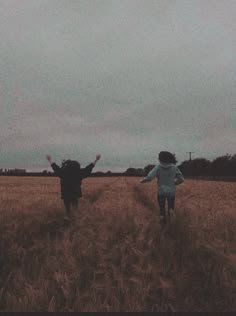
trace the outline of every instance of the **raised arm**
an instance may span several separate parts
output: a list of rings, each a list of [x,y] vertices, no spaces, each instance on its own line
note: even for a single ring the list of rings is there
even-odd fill
[[[147,176],[140,180],[140,183],[143,183],[148,182],[155,178],[157,175],[157,173],[159,165],[156,165],[148,174]]]
[[[46,159],[48,160],[50,164],[52,163],[52,159],[50,155],[46,155]]]
[[[94,167],[99,159],[100,161],[101,156],[99,153],[98,156],[97,154],[94,162],[93,161]]]
[[[82,172],[82,177],[84,178],[90,175],[92,171],[92,170],[95,166],[98,160],[100,160],[101,156],[100,154],[96,156],[95,161],[86,166],[85,168],[81,170]]]
[[[49,162],[52,168],[57,175],[60,175],[60,172],[61,168],[54,162],[53,164],[52,159],[50,155],[47,155],[46,158]]]

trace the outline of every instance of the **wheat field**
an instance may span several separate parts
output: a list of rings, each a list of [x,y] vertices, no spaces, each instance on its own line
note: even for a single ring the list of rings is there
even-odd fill
[[[73,210],[71,222],[66,224],[64,220],[64,209],[60,196],[59,179],[47,177],[2,177],[0,183],[0,311],[23,312],[67,311],[94,312],[155,312],[178,311],[189,312],[236,311],[236,183],[186,180],[183,184],[177,187],[176,202],[176,221],[163,231],[159,224],[159,211],[156,199],[156,181],[141,185],[138,178],[121,177],[93,178],[84,179],[82,187],[83,194],[78,210]]]

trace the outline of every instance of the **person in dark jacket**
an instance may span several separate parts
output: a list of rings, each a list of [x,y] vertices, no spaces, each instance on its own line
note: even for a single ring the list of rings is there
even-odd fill
[[[67,216],[69,216],[71,211],[71,207],[78,208],[78,201],[82,196],[82,192],[81,188],[82,180],[87,177],[91,174],[92,170],[101,156],[97,154],[95,161],[91,163],[82,169],[79,162],[74,160],[64,160],[60,168],[55,162],[52,162],[51,156],[47,155],[46,157],[55,173],[60,179],[61,191],[61,198],[63,199],[66,211]]]

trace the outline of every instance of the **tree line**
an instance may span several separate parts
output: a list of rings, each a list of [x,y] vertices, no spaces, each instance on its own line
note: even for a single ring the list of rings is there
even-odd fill
[[[236,154],[233,155],[228,154],[220,156],[211,161],[207,159],[203,158],[197,158],[183,161],[178,167],[181,171],[185,177],[231,177],[236,178]],[[144,172],[146,176],[148,172],[156,165],[150,164],[144,167]]]
[[[218,157],[211,161],[207,159],[203,158],[197,158],[195,159],[182,162],[179,166],[179,168],[185,176],[215,176],[220,177],[218,176],[229,177],[236,177],[236,154],[232,155],[228,154]]]
[[[228,154],[220,156],[211,161],[207,159],[203,158],[197,158],[183,161],[178,167],[181,171],[185,177],[229,177],[236,178],[236,154],[233,155]],[[156,165],[152,164],[149,164],[142,168],[137,168],[129,167],[126,171],[117,173],[109,171],[105,172],[97,171],[99,172],[94,172],[90,175],[94,177],[109,176],[146,176],[151,169]],[[28,172],[24,169],[0,169],[0,175],[25,176],[54,176],[54,173],[50,171],[44,170],[41,172]]]

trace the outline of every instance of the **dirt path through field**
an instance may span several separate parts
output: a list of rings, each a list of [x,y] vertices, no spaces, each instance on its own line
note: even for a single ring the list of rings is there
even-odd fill
[[[138,178],[134,178],[137,182],[134,186],[134,179],[131,178],[121,177],[114,178],[110,177],[112,178],[105,179],[102,187],[96,188],[94,194],[97,198],[94,207],[104,210],[108,212],[114,212],[121,215],[125,213],[129,213],[135,215],[135,212],[137,212],[137,216],[146,212],[141,208],[144,206],[148,209],[153,209],[157,207],[153,202],[149,200],[145,193],[142,193],[142,185],[140,185]],[[94,193],[90,192],[90,201]],[[85,199],[83,203],[86,203]],[[97,195],[98,191],[100,193]]]
[[[169,273],[171,267],[169,263],[165,262],[166,258],[162,253],[163,242],[161,240],[161,233],[157,205],[155,200],[150,198],[145,192],[144,187],[139,183],[139,179],[135,179],[122,177],[123,178],[115,178],[105,179],[102,183],[104,190],[94,185],[94,192],[97,197],[95,202],[91,202],[92,192],[89,193],[90,200],[84,198],[81,204],[81,216],[78,217],[74,232],[79,231],[83,237],[83,242],[96,253],[98,266],[94,270],[94,277],[103,289],[103,291],[112,292],[112,285],[116,284],[115,288],[120,302],[123,302],[117,310],[122,310],[122,306],[129,306],[128,300],[136,300],[138,296],[141,305],[145,305],[148,309],[154,304],[153,310],[157,310],[161,307],[162,310],[169,311],[174,310],[173,304],[173,300],[175,296],[174,290],[174,283],[172,277]],[[151,292],[148,296],[144,295],[145,292]],[[100,197],[96,194],[101,191]],[[97,294],[100,290],[95,290]],[[138,310],[137,305],[134,309]],[[85,227],[91,228],[86,230]],[[86,238],[86,235],[91,237]]]

